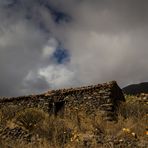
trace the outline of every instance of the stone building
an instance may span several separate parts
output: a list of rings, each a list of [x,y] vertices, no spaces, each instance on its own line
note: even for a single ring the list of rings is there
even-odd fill
[[[65,115],[67,109],[72,112],[72,111],[76,109],[78,110],[82,110],[89,114],[92,114],[97,111],[95,110],[99,111],[102,116],[105,120],[115,120],[117,116],[117,114],[118,108],[121,103],[121,102],[125,101],[124,96],[121,89],[119,87],[115,81],[111,81],[111,82],[95,85],[76,88],[63,89],[55,90],[51,90],[45,93],[37,95],[24,96],[11,98],[0,98],[0,108],[5,107],[15,107],[20,109],[18,110],[22,110],[26,108],[38,108],[42,109],[50,114],[59,115],[57,114]]]

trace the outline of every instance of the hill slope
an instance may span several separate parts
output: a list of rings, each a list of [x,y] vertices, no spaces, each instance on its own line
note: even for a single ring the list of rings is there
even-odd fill
[[[122,89],[124,93],[130,95],[128,94],[133,95],[134,95],[142,93],[148,93],[148,82],[144,82],[142,83],[129,85],[125,87]]]

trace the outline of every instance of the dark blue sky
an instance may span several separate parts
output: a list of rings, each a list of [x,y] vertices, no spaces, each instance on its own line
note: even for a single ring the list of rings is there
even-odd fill
[[[53,58],[56,62],[58,64],[65,64],[63,63],[69,62],[70,58],[70,56],[69,51],[61,47],[58,47],[53,54]]]

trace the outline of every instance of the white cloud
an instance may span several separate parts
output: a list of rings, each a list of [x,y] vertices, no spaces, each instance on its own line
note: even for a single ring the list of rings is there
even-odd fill
[[[50,65],[47,67],[39,69],[38,74],[39,75],[44,77],[47,81],[51,87],[52,88],[68,87],[76,85],[75,84],[76,80],[74,80],[75,78],[75,73],[69,69],[64,65]],[[72,83],[73,82],[75,83]]]
[[[43,58],[49,58],[51,55],[52,57],[52,55],[58,46],[58,42],[53,38],[49,39],[49,40],[47,44],[46,44],[42,51],[43,52],[42,55],[43,53]]]

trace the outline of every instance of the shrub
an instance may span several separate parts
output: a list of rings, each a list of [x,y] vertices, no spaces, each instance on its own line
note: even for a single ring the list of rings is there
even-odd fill
[[[55,118],[56,117],[51,117],[47,120],[46,121],[46,127],[45,124],[43,125],[45,126],[44,129],[45,129],[44,131],[44,135],[46,135],[46,137],[52,144],[62,146],[64,147],[65,144],[69,142],[72,135],[71,134],[72,130],[70,126],[69,128],[69,126],[64,119],[59,118],[61,117]]]
[[[31,131],[36,127],[40,125],[41,125],[41,122],[42,124],[45,118],[45,115],[43,111],[33,108],[29,108],[27,109],[23,110],[25,111],[20,112],[16,115],[16,119],[15,120],[17,125],[24,127],[24,128],[29,130],[30,131]]]
[[[139,99],[137,96],[133,96],[127,95],[126,97],[125,95],[126,101],[126,102],[121,105],[119,109],[119,114],[125,118],[131,118],[135,120],[139,120],[139,118],[143,118],[147,112],[148,110],[147,111],[147,106],[146,104],[142,104],[138,102],[138,98]]]
[[[14,117],[16,112],[17,112],[17,110],[16,106],[10,106],[12,105],[8,106],[5,106],[0,109],[1,115],[1,120],[5,120],[4,119],[8,121],[9,120],[10,120]]]

